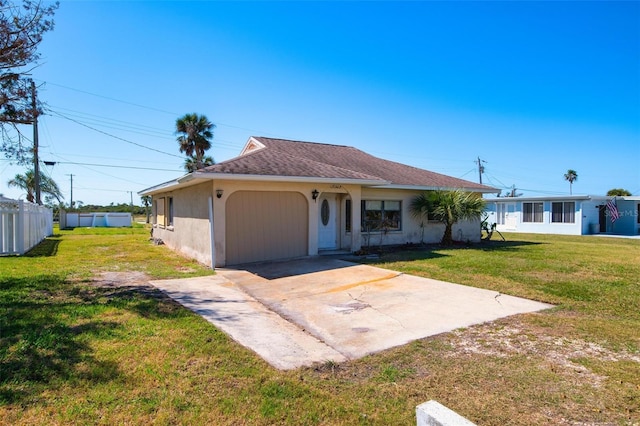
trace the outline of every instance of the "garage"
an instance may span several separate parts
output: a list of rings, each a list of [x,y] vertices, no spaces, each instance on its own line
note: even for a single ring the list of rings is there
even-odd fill
[[[237,191],[230,195],[226,203],[226,265],[306,256],[308,252],[308,205],[307,200],[300,192],[266,191]]]

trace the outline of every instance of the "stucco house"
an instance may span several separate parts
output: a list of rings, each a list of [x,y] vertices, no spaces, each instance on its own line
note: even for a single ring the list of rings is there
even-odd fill
[[[575,235],[602,234],[623,235],[640,235],[640,196],[619,196],[615,197],[587,195],[570,196],[499,198],[486,199],[487,203],[488,222],[497,224],[497,231],[512,232],[558,234]],[[617,211],[617,217],[613,218],[609,200]]]
[[[375,157],[353,147],[258,137],[251,137],[238,157],[208,167],[139,192],[153,198],[153,236],[160,239],[168,246],[213,267],[261,261],[309,256],[332,250],[358,251],[364,246],[370,246],[440,241],[444,228],[441,223],[416,220],[409,210],[411,198],[425,190],[462,188],[479,195],[498,192],[494,188]],[[454,238],[460,240],[479,241],[481,236],[479,222],[465,222],[453,227]]]

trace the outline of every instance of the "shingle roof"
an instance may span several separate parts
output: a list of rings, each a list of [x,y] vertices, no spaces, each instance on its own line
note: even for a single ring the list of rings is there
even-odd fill
[[[264,148],[251,150],[236,158],[199,170],[198,173],[217,173],[250,175],[357,179],[368,180],[379,180],[383,184],[398,186],[414,186],[440,188],[462,188],[493,192],[493,188],[487,186],[372,156],[354,147],[259,137],[251,138],[264,146]]]

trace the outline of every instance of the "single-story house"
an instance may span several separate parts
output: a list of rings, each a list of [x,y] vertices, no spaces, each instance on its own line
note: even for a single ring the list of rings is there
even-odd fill
[[[317,255],[323,251],[339,250],[358,251],[363,247],[439,241],[444,231],[444,224],[415,219],[410,212],[410,200],[423,191],[459,188],[479,194],[498,192],[494,188],[375,157],[353,147],[258,137],[251,137],[238,157],[193,172],[174,180],[143,190],[138,194],[153,196],[153,236],[168,246],[213,267],[261,261]],[[479,222],[465,222],[453,227],[453,237],[458,240],[479,241],[481,234]]]
[[[640,196],[616,196],[574,195],[572,196],[533,197],[510,197],[486,199],[487,203],[488,223],[496,223],[497,231],[513,232],[581,235],[605,233],[615,235],[626,235],[631,236],[640,234]],[[612,210],[617,211],[615,215]]]

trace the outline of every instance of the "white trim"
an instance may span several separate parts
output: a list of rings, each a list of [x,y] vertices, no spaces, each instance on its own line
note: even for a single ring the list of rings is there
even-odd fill
[[[252,152],[265,148],[265,145],[260,142],[254,137],[253,136],[249,138],[249,139],[245,145],[239,156],[240,157],[241,157],[246,154]]]

